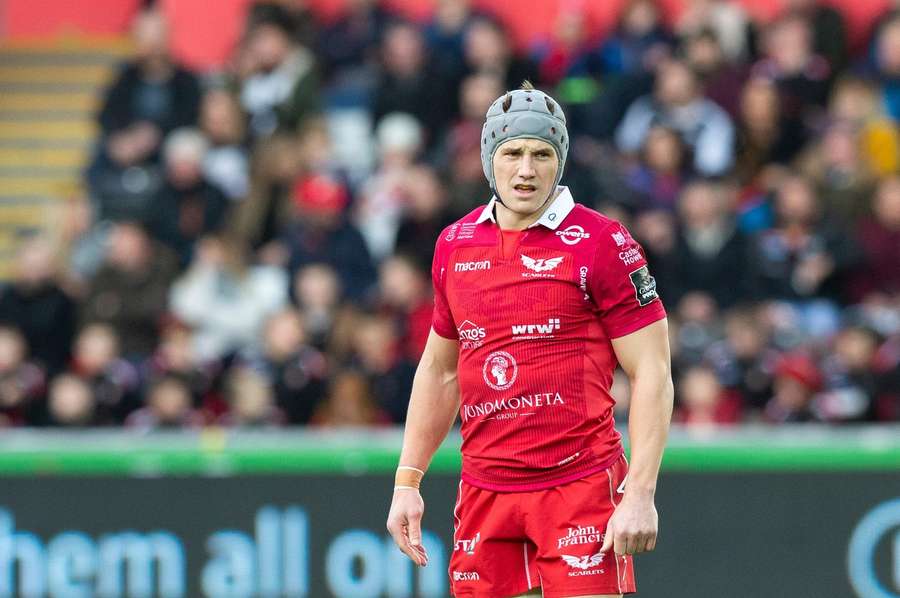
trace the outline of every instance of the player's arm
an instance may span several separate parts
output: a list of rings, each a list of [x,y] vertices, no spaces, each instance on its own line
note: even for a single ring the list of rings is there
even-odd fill
[[[613,548],[617,554],[632,554],[655,549],[658,523],[654,500],[658,473],[671,419],[674,392],[672,383],[667,319],[661,319],[632,333],[612,340],[613,349],[631,384],[631,404],[629,414],[629,430],[631,457],[624,495],[608,525],[603,551]]]
[[[399,465],[407,469],[398,469],[397,486],[394,491],[387,527],[398,547],[418,565],[423,566],[427,563],[427,556],[421,543],[421,522],[424,511],[424,503],[417,487],[421,476],[417,472],[426,472],[434,454],[447,435],[458,413],[460,400],[457,378],[458,341],[444,338],[432,330],[415,374],[408,411]]]

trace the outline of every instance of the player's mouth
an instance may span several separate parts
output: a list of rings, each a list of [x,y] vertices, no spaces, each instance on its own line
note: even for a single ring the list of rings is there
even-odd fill
[[[514,192],[519,196],[528,196],[532,194],[537,190],[536,186],[528,184],[518,184],[513,187]]]

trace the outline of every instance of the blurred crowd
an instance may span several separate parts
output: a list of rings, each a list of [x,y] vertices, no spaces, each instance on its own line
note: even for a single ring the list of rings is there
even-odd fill
[[[22,245],[13,280],[0,290],[0,424],[8,426],[126,426],[142,430],[218,425],[240,427],[383,425],[402,422],[416,364],[429,330],[432,304],[429,269],[435,240],[442,227],[490,199],[479,156],[480,126],[490,101],[527,79],[565,104],[573,144],[563,181],[579,201],[623,221],[643,245],[670,317],[678,421],[698,427],[740,423],[900,421],[900,13],[887,12],[861,47],[850,47],[842,14],[813,0],[786,0],[784,12],[770,23],[754,23],[736,3],[692,0],[672,23],[652,0],[626,1],[615,29],[600,39],[590,35],[581,12],[563,9],[547,40],[516,48],[502,23],[463,0],[439,0],[428,22],[407,22],[370,0],[351,0],[339,21],[321,22],[297,1],[253,3],[233,55],[221,73],[192,73],[169,54],[166,20],[151,7],[133,22],[134,54],[102,97],[96,149],[85,177],[87,193],[68,202],[60,234],[35,236]],[[613,387],[619,420],[627,418],[627,378],[618,374]]]

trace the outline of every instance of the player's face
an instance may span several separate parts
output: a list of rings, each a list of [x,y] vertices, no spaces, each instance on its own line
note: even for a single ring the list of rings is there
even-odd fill
[[[497,191],[506,208],[521,215],[530,215],[543,204],[551,192],[559,164],[558,158],[554,149],[548,142],[536,139],[514,139],[501,144],[494,154],[493,165]]]

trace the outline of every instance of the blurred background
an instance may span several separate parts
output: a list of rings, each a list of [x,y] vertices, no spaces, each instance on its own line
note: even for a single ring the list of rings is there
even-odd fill
[[[676,401],[674,432],[659,490],[663,530],[659,552],[641,558],[638,585],[646,596],[900,597],[900,4],[884,0],[542,0],[511,2],[496,0],[157,0],[3,0],[0,4],[0,429],[0,596],[361,596],[444,596],[459,459],[456,433],[437,456],[427,489],[432,565],[415,575],[381,533],[414,369],[430,327],[432,304],[429,267],[440,229],[490,199],[479,157],[480,126],[490,101],[528,78],[566,108],[572,147],[563,180],[578,201],[624,222],[643,246],[670,318]],[[627,424],[628,379],[618,374],[613,388],[619,425]]]

